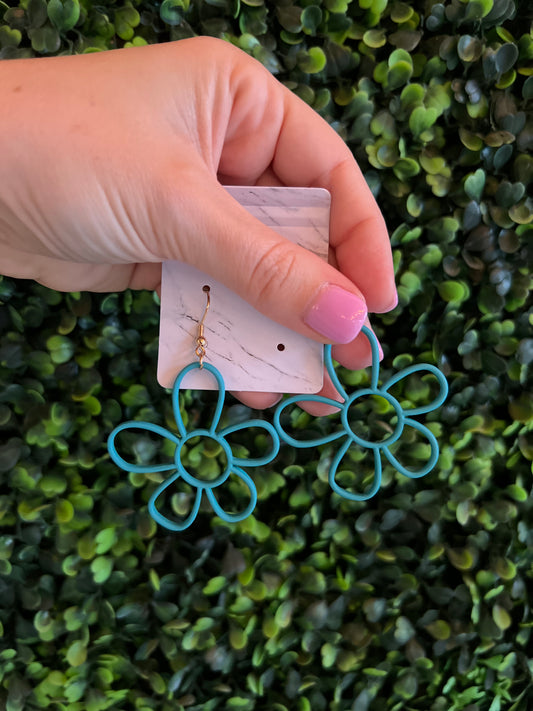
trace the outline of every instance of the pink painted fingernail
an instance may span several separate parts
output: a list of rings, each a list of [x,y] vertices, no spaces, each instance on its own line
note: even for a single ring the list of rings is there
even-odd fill
[[[334,343],[349,343],[356,337],[364,324],[367,314],[366,303],[358,296],[335,285],[328,284],[321,288],[308,308],[304,315],[304,322],[311,328]]]

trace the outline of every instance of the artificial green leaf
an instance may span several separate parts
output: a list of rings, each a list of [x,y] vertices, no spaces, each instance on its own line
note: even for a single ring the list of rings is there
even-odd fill
[[[83,642],[79,641],[74,641],[69,647],[66,653],[66,659],[69,664],[73,667],[78,667],[85,663],[87,656],[87,647]]]
[[[415,137],[417,137],[433,125],[438,116],[437,110],[433,108],[426,109],[424,106],[417,106],[413,110],[409,119],[409,127]]]
[[[59,34],[56,29],[48,25],[27,31],[31,42],[32,48],[37,52],[42,54],[53,53],[57,52],[61,45],[61,40]]]
[[[323,70],[326,64],[326,57],[324,51],[319,47],[311,47],[302,57],[299,63],[300,69],[305,72],[311,74],[317,73]]]
[[[464,184],[465,191],[469,198],[478,202],[481,200],[486,178],[485,173],[482,169],[478,169],[467,177]]]
[[[160,7],[160,16],[162,21],[171,26],[179,26],[183,21],[185,11],[188,9],[188,3],[183,0],[163,0]]]
[[[79,0],[48,0],[47,12],[50,20],[55,27],[61,32],[66,32],[72,29],[78,22],[80,15],[80,9]]]

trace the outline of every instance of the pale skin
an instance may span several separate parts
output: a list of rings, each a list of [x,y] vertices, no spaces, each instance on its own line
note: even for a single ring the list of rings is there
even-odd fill
[[[304,323],[302,314],[322,285],[331,283],[364,298],[369,312],[384,312],[394,307],[397,301],[389,239],[384,220],[349,149],[331,127],[252,58],[222,40],[200,37],[178,42],[84,55],[0,62],[0,83],[2,87],[0,148],[0,274],[34,280],[59,291],[119,291],[125,289],[159,289],[162,260],[176,259],[193,265],[226,285],[270,318],[317,341],[326,340]],[[331,191],[330,265],[287,241],[251,216],[223,190],[222,184],[320,187]],[[333,357],[350,369],[367,366],[370,351],[363,335],[348,344],[334,346]],[[240,400],[253,407],[268,407],[280,397],[275,393],[237,393]],[[325,406],[307,404],[313,415],[325,412]],[[335,397],[331,384],[326,380],[322,394]]]

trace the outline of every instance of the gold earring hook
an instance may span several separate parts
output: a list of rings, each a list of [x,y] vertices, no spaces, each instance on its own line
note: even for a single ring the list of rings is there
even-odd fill
[[[207,285],[203,285],[203,290],[206,294],[206,306],[202,317],[198,325],[198,334],[196,340],[196,347],[195,354],[199,359],[200,369],[203,368],[203,361],[206,355],[207,340],[205,339],[204,332],[204,324],[210,305],[210,287]]]

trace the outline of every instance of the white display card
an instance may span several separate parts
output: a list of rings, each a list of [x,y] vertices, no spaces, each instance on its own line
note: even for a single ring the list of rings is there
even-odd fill
[[[323,380],[323,345],[294,332],[267,318],[226,287],[195,268],[179,262],[164,262],[162,272],[158,380],[163,387],[171,388],[180,370],[190,363],[198,360],[195,353],[198,324],[203,316],[206,300],[202,287],[209,284],[211,303],[204,325],[207,351],[205,360],[221,372],[227,390],[260,392],[315,393],[321,389]],[[227,187],[228,192],[256,218],[285,238],[313,252],[324,260],[328,259],[330,195],[325,189],[267,187]],[[207,371],[193,370],[185,376],[182,387],[203,390],[217,389],[216,380]]]

